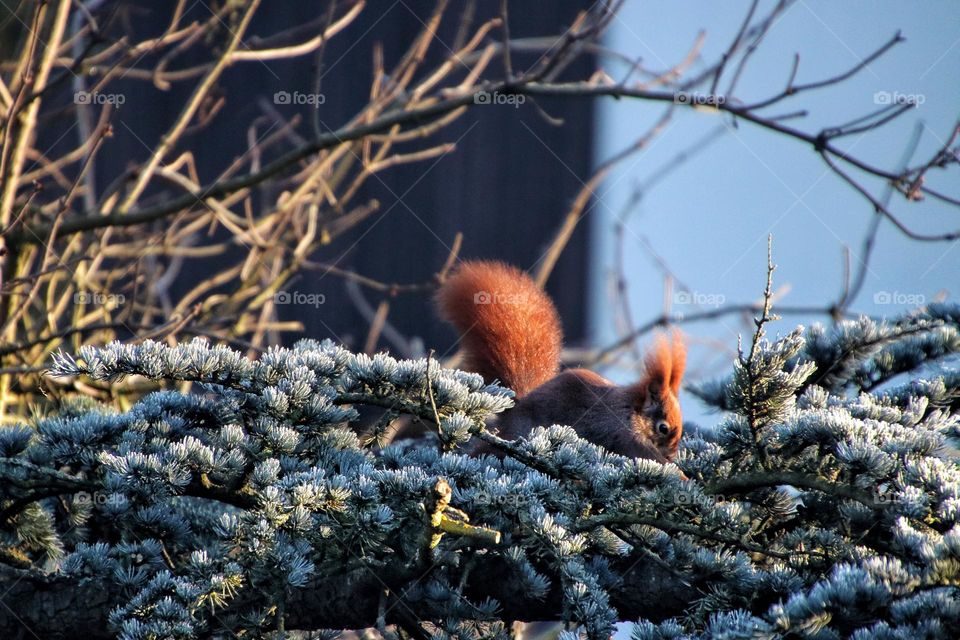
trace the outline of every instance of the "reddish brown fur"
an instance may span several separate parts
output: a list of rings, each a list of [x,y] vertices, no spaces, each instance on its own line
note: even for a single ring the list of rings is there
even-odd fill
[[[538,426],[564,425],[572,427],[580,436],[611,451],[627,456],[667,462],[673,457],[658,446],[658,442],[651,437],[652,432],[648,420],[635,410],[636,397],[629,387],[620,387],[592,371],[581,369],[571,369],[563,372],[518,401],[513,409],[505,413],[498,424],[500,437],[514,439],[525,435]],[[480,443],[473,452],[500,454],[495,448]]]
[[[562,331],[558,314],[550,298],[526,273],[514,267],[498,262],[471,261],[462,263],[457,272],[444,283],[436,296],[443,315],[460,331],[466,352],[465,368],[481,374],[489,381],[498,380],[515,391],[519,398],[558,374],[562,339]]]
[[[489,382],[496,379],[517,391],[517,406],[502,415],[497,425],[501,437],[512,439],[526,435],[536,426],[568,425],[582,437],[621,455],[667,462],[674,459],[682,433],[682,419],[678,397],[687,356],[680,334],[675,332],[669,341],[661,335],[645,360],[645,373],[639,382],[622,388],[588,369],[571,369],[558,374],[562,336],[557,312],[551,300],[525,273],[500,262],[465,262],[438,292],[439,307],[461,333],[467,354],[466,368],[482,374]],[[498,450],[480,443],[473,452],[500,454]],[[475,297],[480,292],[492,297],[488,304],[478,304]]]
[[[644,426],[650,438],[667,457],[671,459],[675,456],[682,433],[682,416],[678,397],[686,362],[686,350],[679,332],[674,331],[669,342],[664,336],[658,336],[654,348],[646,355],[644,376],[639,381],[626,389],[634,398],[634,406],[638,408],[638,413],[649,417]],[[659,419],[665,420],[669,427],[668,434],[661,434],[656,427]]]

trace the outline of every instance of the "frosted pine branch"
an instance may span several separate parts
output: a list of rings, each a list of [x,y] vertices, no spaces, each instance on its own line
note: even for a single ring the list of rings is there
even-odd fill
[[[512,406],[512,393],[470,374],[381,356],[354,355],[331,343],[303,342],[253,359],[201,340],[173,347],[157,343],[115,344],[54,357],[52,374],[111,380],[137,375],[163,382],[193,381],[195,393],[153,392],[124,412],[86,402],[67,402],[61,412],[0,432],[0,498],[4,514],[0,583],[35,604],[16,613],[45,637],[147,638],[385,626],[441,637],[504,637],[512,620],[565,620],[589,638],[607,638],[617,621],[638,620],[633,637],[781,637],[785,635],[935,637],[960,623],[957,606],[960,470],[943,446],[957,431],[957,375],[949,370],[956,310],[942,309],[881,326],[862,323],[757,343],[753,355],[707,393],[730,412],[714,427],[685,438],[677,466],[621,458],[578,438],[569,426],[547,425],[514,442],[504,441],[486,429],[487,420]],[[358,436],[356,425],[363,405],[421,418],[434,435],[376,450]],[[883,372],[912,375],[921,363],[926,373],[879,392],[857,388],[869,362],[890,363]],[[475,436],[504,449],[504,459],[465,456],[459,446]],[[844,361],[843,373],[826,386],[816,383],[820,362]],[[840,344],[858,355],[830,360],[809,355],[837,353]],[[0,612],[0,628],[11,633],[22,623]],[[906,355],[918,339],[928,346],[920,360]],[[765,452],[766,465],[755,467],[756,444]],[[71,606],[79,597],[99,605]]]

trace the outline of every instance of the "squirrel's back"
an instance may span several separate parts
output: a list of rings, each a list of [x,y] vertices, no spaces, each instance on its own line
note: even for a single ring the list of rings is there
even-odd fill
[[[525,272],[504,263],[489,261],[467,261],[462,263],[457,271],[443,283],[437,294],[437,302],[443,314],[460,332],[466,355],[464,367],[480,374],[488,381],[499,380],[502,384],[512,388],[520,398],[558,374],[562,341],[562,331],[557,311],[551,299]]]

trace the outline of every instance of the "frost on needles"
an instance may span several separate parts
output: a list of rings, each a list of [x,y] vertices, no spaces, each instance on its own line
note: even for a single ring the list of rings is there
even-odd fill
[[[948,638],[960,630],[960,469],[949,444],[958,435],[960,307],[933,305],[893,322],[857,321],[802,330],[769,342],[760,334],[726,379],[700,386],[695,393],[724,412],[717,425],[684,437],[678,466],[621,458],[579,439],[568,426],[548,426],[519,441],[503,442],[485,429],[485,419],[512,406],[512,392],[430,361],[353,354],[331,343],[307,341],[250,360],[234,350],[199,340],[173,347],[151,342],[109,345],[56,356],[51,373],[114,382],[131,375],[166,381],[171,389],[145,396],[125,411],[74,400],[29,424],[0,430],[0,495],[3,520],[0,586],[20,598],[15,616],[0,614],[0,632],[18,633],[18,620],[58,638],[72,628],[86,637],[165,638],[296,636],[304,631],[378,627],[386,637],[508,637],[513,620],[563,620],[573,623],[564,635],[606,639],[618,622],[633,621],[632,638]],[[374,406],[390,418],[407,414],[430,425],[433,436],[379,448],[352,428],[363,406]],[[505,449],[505,459],[466,457],[461,446],[476,436]]]

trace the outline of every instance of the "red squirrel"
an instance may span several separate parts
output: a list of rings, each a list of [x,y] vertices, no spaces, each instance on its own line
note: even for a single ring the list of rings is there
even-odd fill
[[[524,436],[537,426],[569,425],[583,438],[618,454],[666,463],[674,460],[682,433],[682,421],[678,395],[685,366],[686,352],[678,333],[674,333],[671,340],[661,337],[645,360],[645,373],[638,382],[621,387],[593,372],[582,368],[560,371],[562,332],[559,316],[551,299],[524,271],[497,261],[466,261],[441,285],[436,298],[441,314],[460,332],[465,353],[465,369],[481,374],[488,383],[497,380],[517,393],[515,407],[502,414],[496,425],[500,436],[508,440]],[[482,442],[474,447],[473,453],[503,455],[493,447]]]

